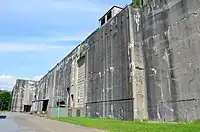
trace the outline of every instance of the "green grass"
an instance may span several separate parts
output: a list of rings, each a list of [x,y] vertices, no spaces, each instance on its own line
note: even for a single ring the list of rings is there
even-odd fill
[[[0,112],[10,112],[5,110],[1,111],[0,109]]]
[[[198,122],[187,124],[169,124],[159,123],[161,124],[156,123],[138,122],[124,121],[107,119],[91,118],[80,117],[75,117],[73,118],[60,118],[59,121],[61,121],[73,124],[87,127],[91,128],[95,128],[109,131],[114,132],[200,132],[200,123]],[[58,118],[57,118],[51,118],[49,119],[58,120]]]

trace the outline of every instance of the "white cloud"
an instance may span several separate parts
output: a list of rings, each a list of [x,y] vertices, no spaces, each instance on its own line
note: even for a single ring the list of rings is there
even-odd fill
[[[32,80],[39,81],[43,76],[44,75],[41,75],[33,77],[34,78],[30,80]]]
[[[10,43],[0,43],[0,52],[22,52],[37,51],[55,50],[64,49],[68,50],[73,48],[73,46],[58,46],[54,45],[40,44],[26,44]]]
[[[17,77],[4,74],[0,74],[0,89],[3,90],[7,90],[12,91],[13,88],[16,82],[16,79],[21,79],[30,80],[39,81],[43,76],[43,75],[31,77]]]
[[[0,76],[0,89],[7,90],[11,91],[16,81],[16,77],[8,75],[3,74],[1,75]]]

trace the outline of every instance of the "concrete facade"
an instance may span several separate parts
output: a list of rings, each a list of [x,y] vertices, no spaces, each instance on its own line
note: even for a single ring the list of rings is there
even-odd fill
[[[124,9],[94,33],[87,39],[87,43],[89,43],[90,47],[87,51],[87,58],[86,56],[87,63],[86,67],[87,71],[86,77],[87,81],[87,91],[86,112],[87,116],[94,116],[115,118],[119,118],[128,120],[139,119],[146,119],[147,117],[146,101],[145,96],[144,73],[144,64],[142,59],[143,55],[142,48],[140,45],[137,46],[133,44],[140,39],[140,27],[138,27],[140,22],[140,12],[138,9],[134,9],[132,6],[128,6]]]
[[[68,108],[83,108],[84,102],[85,81],[85,61],[84,54],[82,51],[84,50],[84,46],[80,45],[60,62],[39,81],[39,84],[38,89],[36,95],[38,95],[37,99],[37,109],[38,111],[42,111],[42,107],[45,99],[49,101],[48,105],[47,110],[53,108],[58,107],[58,103],[64,102],[64,104],[61,104]]]
[[[37,88],[37,83],[36,81],[26,80],[18,79],[16,82],[16,84],[13,89],[13,96],[11,110],[14,112],[21,112],[25,111],[26,108],[24,107],[28,106],[29,108],[27,109],[30,109],[31,104],[32,106],[32,101],[34,98],[35,91]]]
[[[131,4],[121,10],[97,29],[60,62],[39,81],[34,93],[36,96],[35,101],[32,106],[39,111],[43,111],[44,103],[48,99],[48,105],[46,110],[54,113],[61,104],[66,107],[67,116],[74,114],[79,115],[79,113],[91,117],[101,117],[118,118],[128,120],[138,119],[161,120],[173,121],[180,120],[193,120],[200,119],[199,66],[199,46],[200,2],[199,0],[143,0],[141,9],[135,9]],[[27,99],[30,91],[24,92],[18,86],[18,81],[14,89],[14,95],[25,93]],[[21,100],[16,97],[13,101],[13,108],[18,111]],[[26,100],[24,103],[28,104]]]
[[[200,40],[199,36],[200,16],[200,0],[166,0],[162,2],[154,0],[150,1],[145,0],[143,9],[143,48],[145,55],[147,86],[147,91],[149,118],[152,120],[167,120],[171,121],[176,120],[196,120],[200,118],[200,106],[199,67],[200,65],[199,60]]]

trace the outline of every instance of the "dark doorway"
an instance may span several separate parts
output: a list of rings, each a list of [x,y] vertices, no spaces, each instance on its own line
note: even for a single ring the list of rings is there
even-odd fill
[[[72,93],[71,98],[73,107],[72,105],[73,108],[74,106],[74,95]]]
[[[30,112],[31,108],[31,105],[24,105],[24,112]]]
[[[48,103],[49,100],[44,100],[43,103],[42,111],[47,111]]]
[[[72,109],[68,109],[68,117],[72,117]]]
[[[76,116],[79,117],[80,117],[81,113],[81,110],[78,109],[76,113]]]
[[[68,99],[67,104],[68,102],[67,107],[70,107],[71,103],[70,105],[70,88],[67,88],[67,93]]]

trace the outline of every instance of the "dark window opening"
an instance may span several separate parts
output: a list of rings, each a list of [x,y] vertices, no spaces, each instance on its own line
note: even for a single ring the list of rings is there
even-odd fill
[[[81,110],[77,110],[76,115],[78,117],[80,117],[81,113]]]
[[[74,101],[74,97],[72,93],[71,97],[72,101]]]
[[[107,21],[112,18],[112,12],[110,10],[107,15]]]
[[[70,94],[70,88],[67,88],[67,93]]]
[[[72,109],[68,109],[68,117],[72,117]]]
[[[67,97],[68,95],[67,103],[67,107],[70,107],[71,103],[70,105],[70,88],[67,88]]]
[[[72,93],[71,97],[72,101],[72,107],[74,107],[74,95]]]
[[[42,111],[47,111],[48,103],[49,100],[44,100],[43,102]]]
[[[85,62],[85,56],[82,56],[82,57],[78,59],[77,64],[78,62],[78,67],[81,67]]]
[[[102,18],[101,22],[101,26],[105,24],[105,18],[106,17]]]
[[[67,107],[65,105],[65,101],[58,101],[57,104],[58,107]]]

